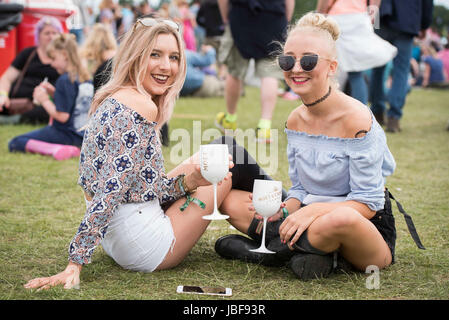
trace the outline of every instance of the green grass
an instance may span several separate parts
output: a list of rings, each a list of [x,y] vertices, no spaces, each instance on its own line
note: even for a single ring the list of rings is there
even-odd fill
[[[207,285],[232,287],[234,299],[449,299],[449,132],[445,129],[449,116],[449,92],[415,89],[408,97],[401,123],[403,130],[400,134],[387,134],[389,146],[397,162],[397,170],[388,180],[388,187],[413,218],[426,250],[417,249],[407,230],[404,220],[394,205],[398,235],[396,250],[396,263],[380,272],[380,289],[367,289],[365,284],[369,275],[362,273],[333,275],[329,278],[303,282],[297,280],[288,268],[273,268],[222,259],[214,252],[214,243],[218,237],[233,232],[225,221],[213,222],[183,263],[171,270],[146,274],[123,270],[98,247],[91,264],[82,269],[81,290],[65,290],[61,288],[38,292],[23,289],[23,284],[33,277],[49,276],[62,271],[67,263],[67,248],[84,214],[85,206],[81,188],[77,186],[78,160],[72,159],[61,162],[39,155],[8,153],[7,142],[13,137],[35,128],[31,126],[0,126],[0,299],[225,299],[206,296],[176,294],[177,285]],[[170,126],[171,133],[178,128],[184,128],[191,132],[194,127],[191,119],[200,119],[202,131],[213,127],[214,115],[224,109],[224,99],[197,99],[183,98],[178,101]],[[286,140],[282,130],[287,116],[297,103],[279,100],[272,125],[279,130],[278,147],[270,155],[278,159],[278,167],[272,176],[283,181],[287,189],[291,184],[287,175]],[[247,88],[245,97],[240,101],[238,114],[240,126],[244,129],[256,127],[260,111],[258,89]],[[170,148],[164,148],[167,172],[178,163],[170,153],[177,143],[173,141]],[[193,139],[184,143],[193,151]]]

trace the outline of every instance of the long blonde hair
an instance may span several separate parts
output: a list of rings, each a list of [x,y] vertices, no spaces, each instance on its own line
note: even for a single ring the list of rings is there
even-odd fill
[[[90,79],[90,76],[86,69],[82,63],[78,51],[78,47],[75,35],[67,33],[65,34],[61,34],[54,38],[46,48],[47,54],[51,59],[55,50],[64,52],[68,60],[68,69],[69,79],[73,82],[77,80],[84,82]]]
[[[117,53],[112,60],[112,73],[108,82],[98,90],[94,97],[89,111],[89,115],[93,114],[104,100],[112,95],[121,88],[131,87],[155,102],[158,108],[158,114],[156,120],[158,129],[171,118],[176,99],[184,83],[186,71],[186,61],[183,41],[179,32],[169,26],[159,19],[154,19],[159,22],[153,26],[149,27],[142,25],[137,21],[134,25],[124,36],[118,48]],[[179,48],[179,69],[173,83],[167,91],[162,95],[158,97],[153,97],[144,89],[143,84],[147,71],[148,62],[155,45],[157,36],[161,34],[174,34]]]
[[[96,23],[93,27],[91,31],[85,41],[80,51],[81,57],[87,60],[87,66],[90,73],[93,74],[97,69],[104,61],[104,53],[108,51],[115,51],[117,48],[117,42],[111,29],[107,26],[101,23]]]

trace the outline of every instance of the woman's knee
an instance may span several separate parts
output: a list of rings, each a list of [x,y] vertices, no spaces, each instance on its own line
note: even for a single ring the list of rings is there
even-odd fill
[[[353,230],[354,226],[358,224],[363,217],[361,214],[354,209],[349,207],[339,207],[330,212],[324,216],[320,217],[322,218],[320,222],[322,233],[330,235],[341,235],[351,230]]]
[[[239,208],[246,207],[245,210],[251,203],[251,202],[249,198],[249,193],[245,191],[238,190],[232,189],[227,195],[222,202],[220,209],[221,209],[226,212],[230,212],[234,211]],[[242,209],[242,213],[247,211]]]
[[[9,141],[8,146],[9,151],[12,152],[25,152],[25,148],[26,144],[29,139],[24,137],[18,136]]]
[[[249,193],[244,191],[232,189],[222,203],[220,207],[220,211],[230,216],[228,221],[241,232],[246,233],[246,232],[254,217],[254,213],[249,210],[249,206],[251,205],[251,201],[249,198]]]

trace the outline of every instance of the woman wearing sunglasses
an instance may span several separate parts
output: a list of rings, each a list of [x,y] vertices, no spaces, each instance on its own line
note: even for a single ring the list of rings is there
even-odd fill
[[[69,247],[69,264],[64,271],[54,276],[34,279],[28,282],[24,287],[46,289],[60,284],[67,288],[79,286],[80,271],[84,265],[90,263],[93,251],[100,243],[106,253],[125,269],[146,272],[174,267],[183,260],[204,232],[210,221],[202,219],[203,215],[210,214],[213,208],[213,193],[210,184],[202,177],[199,167],[192,162],[183,163],[166,176],[158,130],[169,119],[177,96],[184,81],[186,69],[185,54],[177,25],[173,21],[144,18],[137,21],[132,29],[126,34],[113,60],[113,76],[96,94],[91,106],[89,120],[80,156],[79,183],[84,192],[87,208],[85,215]],[[231,188],[230,173],[218,187],[218,202],[219,206]]]
[[[355,99],[341,92],[333,78],[337,71],[336,49],[335,44],[339,34],[338,26],[332,19],[316,13],[309,13],[300,19],[290,30],[282,54],[278,60],[288,86],[302,98],[302,104],[291,112],[287,120],[285,130],[288,141],[287,151],[292,185],[279,213],[271,218],[267,228],[267,247],[277,254],[256,254],[237,249],[257,247],[259,243],[250,244],[250,240],[236,235],[221,237],[216,244],[216,251],[223,257],[241,259],[273,266],[282,261],[289,264],[294,273],[302,280],[328,275],[338,266],[345,269],[354,267],[363,271],[372,264],[381,269],[391,264],[394,257],[395,237],[395,227],[389,200],[385,193],[385,178],[394,172],[395,162],[387,146],[385,134],[367,107]],[[255,240],[258,223],[254,221],[248,228],[248,235]]]
[[[287,151],[289,164],[289,173],[292,183],[286,202],[286,208],[290,214],[279,226],[280,241],[303,252],[290,259],[290,266],[298,276],[326,275],[332,272],[334,253],[337,252],[356,269],[364,271],[368,266],[373,265],[381,269],[391,264],[394,258],[395,236],[395,226],[388,197],[385,191],[385,178],[393,173],[396,164],[387,144],[385,134],[368,108],[357,100],[340,91],[333,79],[337,71],[336,41],[339,35],[338,25],[333,19],[320,14],[310,13],[301,18],[290,32],[284,47],[284,54],[278,59],[287,84],[301,97],[303,104],[291,112],[287,120],[285,130],[288,141]]]

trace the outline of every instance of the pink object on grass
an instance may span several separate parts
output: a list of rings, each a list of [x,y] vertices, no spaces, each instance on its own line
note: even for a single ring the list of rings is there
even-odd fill
[[[78,157],[80,154],[80,150],[78,147],[70,145],[55,144],[37,140],[30,139],[25,146],[25,150],[28,152],[51,156],[59,161],[68,159],[74,157]]]

